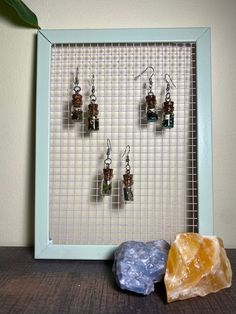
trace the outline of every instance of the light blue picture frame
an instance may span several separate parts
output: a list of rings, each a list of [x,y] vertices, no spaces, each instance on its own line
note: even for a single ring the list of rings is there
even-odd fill
[[[212,142],[211,119],[211,35],[210,28],[185,28],[163,29],[118,29],[96,30],[38,30],[37,84],[37,103],[36,126],[36,176],[35,219],[35,258],[48,259],[109,259],[116,246],[110,245],[56,245],[52,243],[49,238],[49,122],[50,118],[49,114],[50,102],[50,68],[51,48],[52,44],[69,43],[79,43],[152,42],[196,42],[197,60],[197,88],[198,124],[197,128],[198,132],[198,199],[199,233],[209,235],[213,234],[213,199],[212,166]]]

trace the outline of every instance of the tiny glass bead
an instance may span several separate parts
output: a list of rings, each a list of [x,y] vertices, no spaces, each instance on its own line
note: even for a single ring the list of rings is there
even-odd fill
[[[149,122],[153,122],[157,121],[158,117],[155,109],[149,109],[147,112],[147,121]]]
[[[88,120],[88,128],[90,131],[94,131],[99,130],[99,119],[94,116],[93,117],[89,117]]]
[[[102,189],[101,191],[102,195],[111,195],[112,189],[112,181],[108,181],[104,179],[102,182]]]
[[[123,192],[124,190],[124,201],[127,202],[131,202],[135,199],[134,198],[133,192],[131,187],[124,187]]]
[[[163,127],[168,128],[173,128],[174,126],[174,114],[172,113],[167,113],[169,114],[164,114],[163,122],[162,126],[163,124]]]
[[[74,109],[71,114],[71,119],[75,121],[82,121],[83,119],[83,112],[80,110],[78,110]]]

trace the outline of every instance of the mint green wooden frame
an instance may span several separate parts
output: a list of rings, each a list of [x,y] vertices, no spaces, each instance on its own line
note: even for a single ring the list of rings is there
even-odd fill
[[[211,123],[211,42],[210,28],[176,28],[174,29],[119,29],[97,30],[39,30],[38,35],[37,83],[37,105],[36,128],[36,174],[35,229],[35,258],[78,259],[108,259],[111,255],[115,247],[111,245],[55,245],[49,241],[49,125],[50,115],[49,117],[50,75],[51,45],[57,43],[84,43],[147,42],[196,42],[197,48],[197,91],[198,113],[198,191],[199,213],[199,232],[202,234],[213,234],[213,198],[212,175],[212,146]]]

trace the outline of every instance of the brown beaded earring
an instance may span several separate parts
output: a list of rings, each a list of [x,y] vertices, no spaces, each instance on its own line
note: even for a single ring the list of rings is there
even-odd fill
[[[81,88],[79,85],[78,72],[78,67],[76,71],[76,76],[74,81],[74,85],[72,98],[71,115],[71,119],[75,121],[82,121],[83,119],[83,112],[81,106],[82,108],[82,95],[80,94]]]

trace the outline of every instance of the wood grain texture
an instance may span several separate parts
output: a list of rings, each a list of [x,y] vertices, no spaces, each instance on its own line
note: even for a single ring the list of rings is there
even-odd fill
[[[181,301],[170,304],[166,303],[165,290],[163,284],[156,285],[156,291],[148,296],[142,296],[120,290],[116,285],[111,269],[113,262],[94,261],[33,260],[33,249],[27,248],[14,248],[0,247],[0,313],[80,313],[84,314],[89,313],[133,313],[137,314],[162,313],[236,313],[236,281],[233,275],[233,283],[231,288],[223,290],[215,294],[211,294],[203,298],[199,297],[184,301]],[[233,273],[236,271],[236,250],[228,250],[227,252],[231,262]]]

